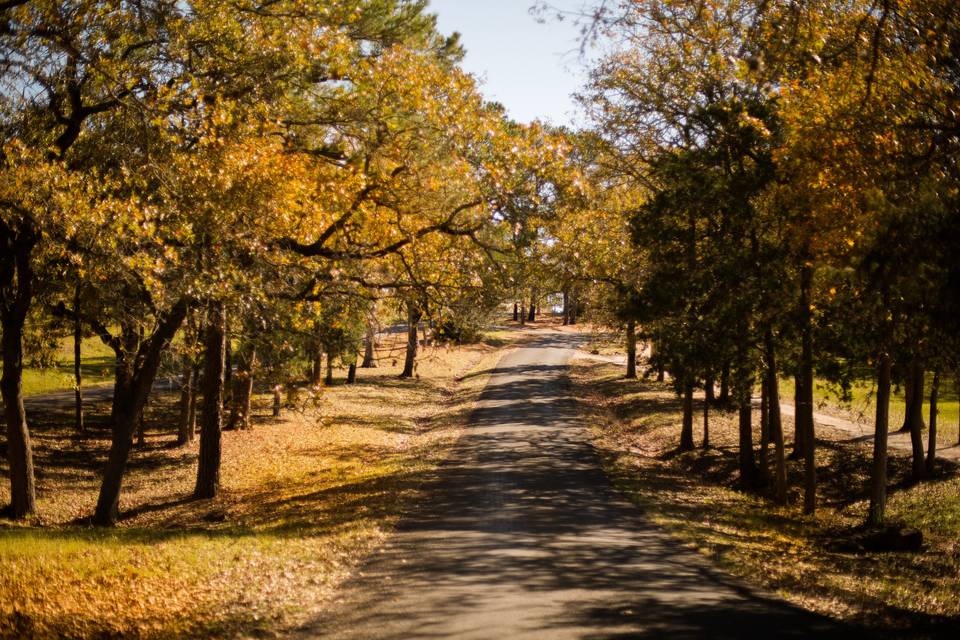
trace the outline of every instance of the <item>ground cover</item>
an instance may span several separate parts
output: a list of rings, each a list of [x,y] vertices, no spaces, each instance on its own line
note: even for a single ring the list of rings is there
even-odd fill
[[[673,532],[681,543],[699,549],[729,571],[800,605],[829,615],[869,625],[885,626],[921,637],[956,627],[960,620],[960,476],[950,467],[937,479],[910,487],[905,481],[910,461],[902,454],[894,452],[891,463],[892,490],[888,510],[889,518],[923,530],[925,547],[920,553],[900,554],[851,553],[837,550],[837,545],[864,519],[866,478],[870,457],[869,444],[852,442],[842,434],[821,428],[818,455],[821,505],[816,517],[802,517],[799,506],[802,469],[798,463],[790,462],[791,506],[779,509],[761,495],[742,490],[736,483],[736,426],[733,414],[713,413],[710,449],[676,455],[681,419],[681,405],[668,385],[623,379],[621,367],[582,360],[573,369],[574,392],[592,419],[596,445],[609,472],[651,519]],[[792,421],[785,419],[787,434],[792,433]]]
[[[389,357],[381,358],[379,368],[360,371],[358,384],[322,388],[317,403],[306,402],[277,421],[269,417],[269,396],[258,396],[253,430],[224,434],[221,496],[211,501],[191,501],[198,445],[175,449],[175,393],[159,393],[148,408],[146,445],[135,452],[122,496],[122,521],[115,530],[96,530],[84,524],[95,503],[99,470],[108,446],[105,399],[90,406],[87,435],[73,434],[67,406],[33,413],[40,516],[26,525],[0,524],[0,635],[7,637],[230,637],[242,632],[270,638],[309,618],[358,561],[378,546],[417,491],[420,481],[443,457],[465,422],[470,406],[504,349],[479,344],[468,348],[424,348],[415,380],[398,381],[399,366]],[[0,501],[9,499],[3,486]]]

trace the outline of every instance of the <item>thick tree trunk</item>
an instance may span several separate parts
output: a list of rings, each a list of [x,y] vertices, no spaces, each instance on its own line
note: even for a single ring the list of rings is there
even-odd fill
[[[74,307],[75,311],[74,320],[73,344],[74,366],[75,399],[74,414],[75,430],[79,433],[85,432],[84,422],[83,405],[81,360],[82,356],[82,325],[80,313],[81,297],[81,290],[78,285],[75,290]]]
[[[407,303],[408,319],[408,339],[406,349],[404,368],[400,376],[402,378],[408,378],[413,377],[415,369],[416,360],[418,349],[418,326],[422,313],[419,308],[412,300]]]
[[[376,328],[372,322],[368,324],[364,341],[364,354],[361,366],[363,369],[376,368],[375,355]]]
[[[924,427],[922,416],[924,366],[915,358],[910,364],[908,375],[912,380],[912,398],[906,409],[907,416],[905,423],[910,432],[912,449],[912,480],[920,480],[925,477],[926,468],[924,456],[923,436],[922,431]]]
[[[922,432],[925,427],[922,408],[924,397],[924,369],[919,360],[913,359],[908,363],[904,388],[905,394],[905,411],[903,423],[899,431],[905,433]]]
[[[10,477],[11,500],[9,513],[12,518],[19,519],[36,512],[35,484],[32,447],[23,400],[22,382],[23,366],[23,333],[27,315],[33,300],[33,273],[30,260],[33,249],[39,239],[39,234],[29,227],[18,232],[0,221],[0,321],[2,328],[3,369],[0,378],[0,395],[3,399],[7,438],[7,454]]]
[[[892,364],[890,354],[886,352],[881,354],[878,370],[874,443],[871,476],[871,486],[870,503],[867,524],[871,526],[881,526],[884,522],[887,493],[887,472],[889,417],[889,410],[891,386],[891,374]]]
[[[684,373],[683,402],[683,410],[682,425],[679,449],[681,451],[689,451],[693,450],[695,446],[693,436],[693,400],[694,382],[692,376]]]
[[[766,375],[766,382],[768,397],[768,410],[769,432],[774,445],[775,468],[774,473],[774,490],[775,502],[779,505],[785,505],[787,501],[786,470],[785,448],[780,406],[779,377],[773,333],[769,329],[765,336],[765,347],[767,364]]]
[[[637,357],[637,345],[635,321],[631,319],[627,321],[626,332],[626,352],[627,359],[626,368],[626,378],[631,379],[635,379],[637,375],[636,361]]]
[[[816,509],[816,495],[815,432],[813,416],[813,350],[811,293],[812,287],[812,266],[805,264],[801,270],[801,288],[800,307],[801,329],[801,357],[799,365],[800,380],[802,384],[795,409],[796,419],[799,424],[803,434],[804,476],[804,514],[813,514]]]
[[[926,471],[929,476],[935,474],[938,421],[938,406],[940,382],[941,373],[939,367],[934,371],[930,394],[928,449],[926,463]]]
[[[217,496],[220,479],[221,447],[226,359],[226,319],[224,305],[220,302],[212,302],[209,307],[204,338],[205,363],[201,387],[203,395],[201,415],[200,449],[194,498],[207,499]]]
[[[137,364],[136,368],[122,366],[118,359],[117,370],[123,369],[130,372],[125,380],[116,380],[114,388],[115,398],[112,425],[111,447],[103,474],[103,478],[93,519],[94,524],[105,526],[114,524],[118,516],[118,506],[122,482],[132,444],[132,437],[139,417],[146,403],[158,370],[162,356],[183,321],[188,309],[186,300],[180,300],[161,318],[153,334],[139,345],[137,354],[132,360]]]
[[[251,425],[250,419],[257,354],[254,346],[247,346],[239,359],[238,370],[234,377],[232,405],[231,413],[227,429],[249,429]]]

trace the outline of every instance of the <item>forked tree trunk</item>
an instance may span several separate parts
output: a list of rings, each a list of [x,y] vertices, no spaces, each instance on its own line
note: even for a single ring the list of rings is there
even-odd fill
[[[412,300],[407,303],[408,319],[408,337],[405,357],[404,368],[400,376],[402,378],[408,378],[413,377],[415,369],[416,360],[418,349],[418,325],[422,316],[422,312],[419,308]]]
[[[940,382],[940,368],[934,370],[930,394],[929,434],[926,464],[926,471],[928,475],[933,475],[935,471],[936,461],[937,434],[938,426],[938,405]]]
[[[626,335],[626,341],[627,363],[626,378],[631,379],[635,379],[637,375],[636,361],[637,357],[637,342],[635,322],[633,319],[627,320]]]
[[[75,409],[74,413],[75,423],[75,430],[79,433],[83,433],[85,429],[84,425],[81,358],[82,354],[82,324],[80,312],[81,296],[81,290],[78,284],[75,290],[74,307],[75,308],[73,342],[74,368],[75,398]]]
[[[139,345],[136,356],[130,359],[137,364],[127,367],[118,361],[117,369],[123,368],[129,373],[124,380],[117,379],[114,388],[115,398],[111,429],[111,446],[104,472],[93,520],[95,525],[106,526],[114,524],[117,519],[120,492],[132,444],[132,438],[139,417],[146,403],[158,370],[162,356],[182,323],[188,308],[187,301],[182,299],[162,316],[153,334]]]
[[[221,447],[226,359],[226,319],[224,305],[220,302],[213,302],[209,306],[204,339],[205,362],[201,387],[203,398],[201,412],[200,446],[197,477],[194,493],[194,497],[200,499],[214,498],[218,492],[220,479]]]
[[[692,376],[688,374],[684,374],[683,401],[683,410],[682,425],[679,449],[681,451],[689,451],[693,450],[695,446],[693,436],[693,398],[694,384]]]

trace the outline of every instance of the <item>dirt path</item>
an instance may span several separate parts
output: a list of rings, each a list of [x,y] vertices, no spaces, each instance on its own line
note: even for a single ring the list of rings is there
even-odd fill
[[[557,332],[546,333],[501,359],[472,416],[471,425],[448,461],[427,485],[420,506],[405,518],[388,543],[344,588],[324,616],[302,630],[299,637],[411,639],[420,638],[509,639],[636,638],[734,638],[758,636],[769,638],[857,638],[859,633],[749,589],[713,568],[705,558],[683,547],[672,536],[646,521],[640,511],[615,491],[604,474],[568,389],[567,364],[582,338]]]

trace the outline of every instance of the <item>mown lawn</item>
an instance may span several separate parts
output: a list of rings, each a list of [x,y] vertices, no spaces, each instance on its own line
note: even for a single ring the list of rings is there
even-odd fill
[[[71,339],[63,341],[56,355],[56,365],[44,368],[30,367],[25,369],[23,377],[23,387],[25,396],[72,390],[75,385],[74,372],[73,343]],[[84,388],[113,382],[114,353],[98,337],[84,339],[81,345],[81,372]]]
[[[923,637],[927,632],[943,633],[960,625],[960,475],[951,467],[940,478],[911,487],[904,479],[910,468],[907,456],[893,455],[888,518],[923,530],[925,546],[920,553],[852,553],[835,551],[836,545],[863,521],[867,509],[866,492],[870,444],[843,442],[849,437],[821,428],[818,447],[819,507],[816,517],[804,517],[800,511],[802,463],[789,462],[791,505],[778,509],[763,495],[742,490],[737,484],[736,415],[714,413],[711,426],[712,448],[677,455],[681,417],[680,403],[667,385],[623,379],[620,367],[582,362],[574,368],[573,382],[576,395],[584,405],[584,415],[592,415],[595,440],[609,473],[652,519],[673,532],[685,544],[698,549],[732,573],[803,606],[838,618],[900,630],[907,637]],[[695,432],[699,443],[702,424],[697,420]],[[791,435],[793,424],[787,419],[786,433]]]
[[[381,543],[405,507],[415,498],[423,475],[436,466],[460,432],[472,403],[503,350],[487,346],[426,349],[418,368],[419,379],[401,382],[391,360],[376,370],[361,370],[359,385],[322,388],[319,403],[275,420],[267,417],[269,397],[258,397],[258,415],[254,430],[224,434],[221,496],[211,501],[191,501],[198,445],[174,448],[175,396],[161,394],[151,403],[147,421],[147,445],[134,453],[122,496],[122,521],[115,530],[97,530],[84,525],[95,503],[99,471],[107,448],[106,405],[90,411],[88,437],[71,433],[69,415],[55,412],[33,416],[40,516],[28,525],[0,523],[0,637],[216,637],[281,635],[313,617],[356,563]],[[0,501],[9,500],[5,484]]]

